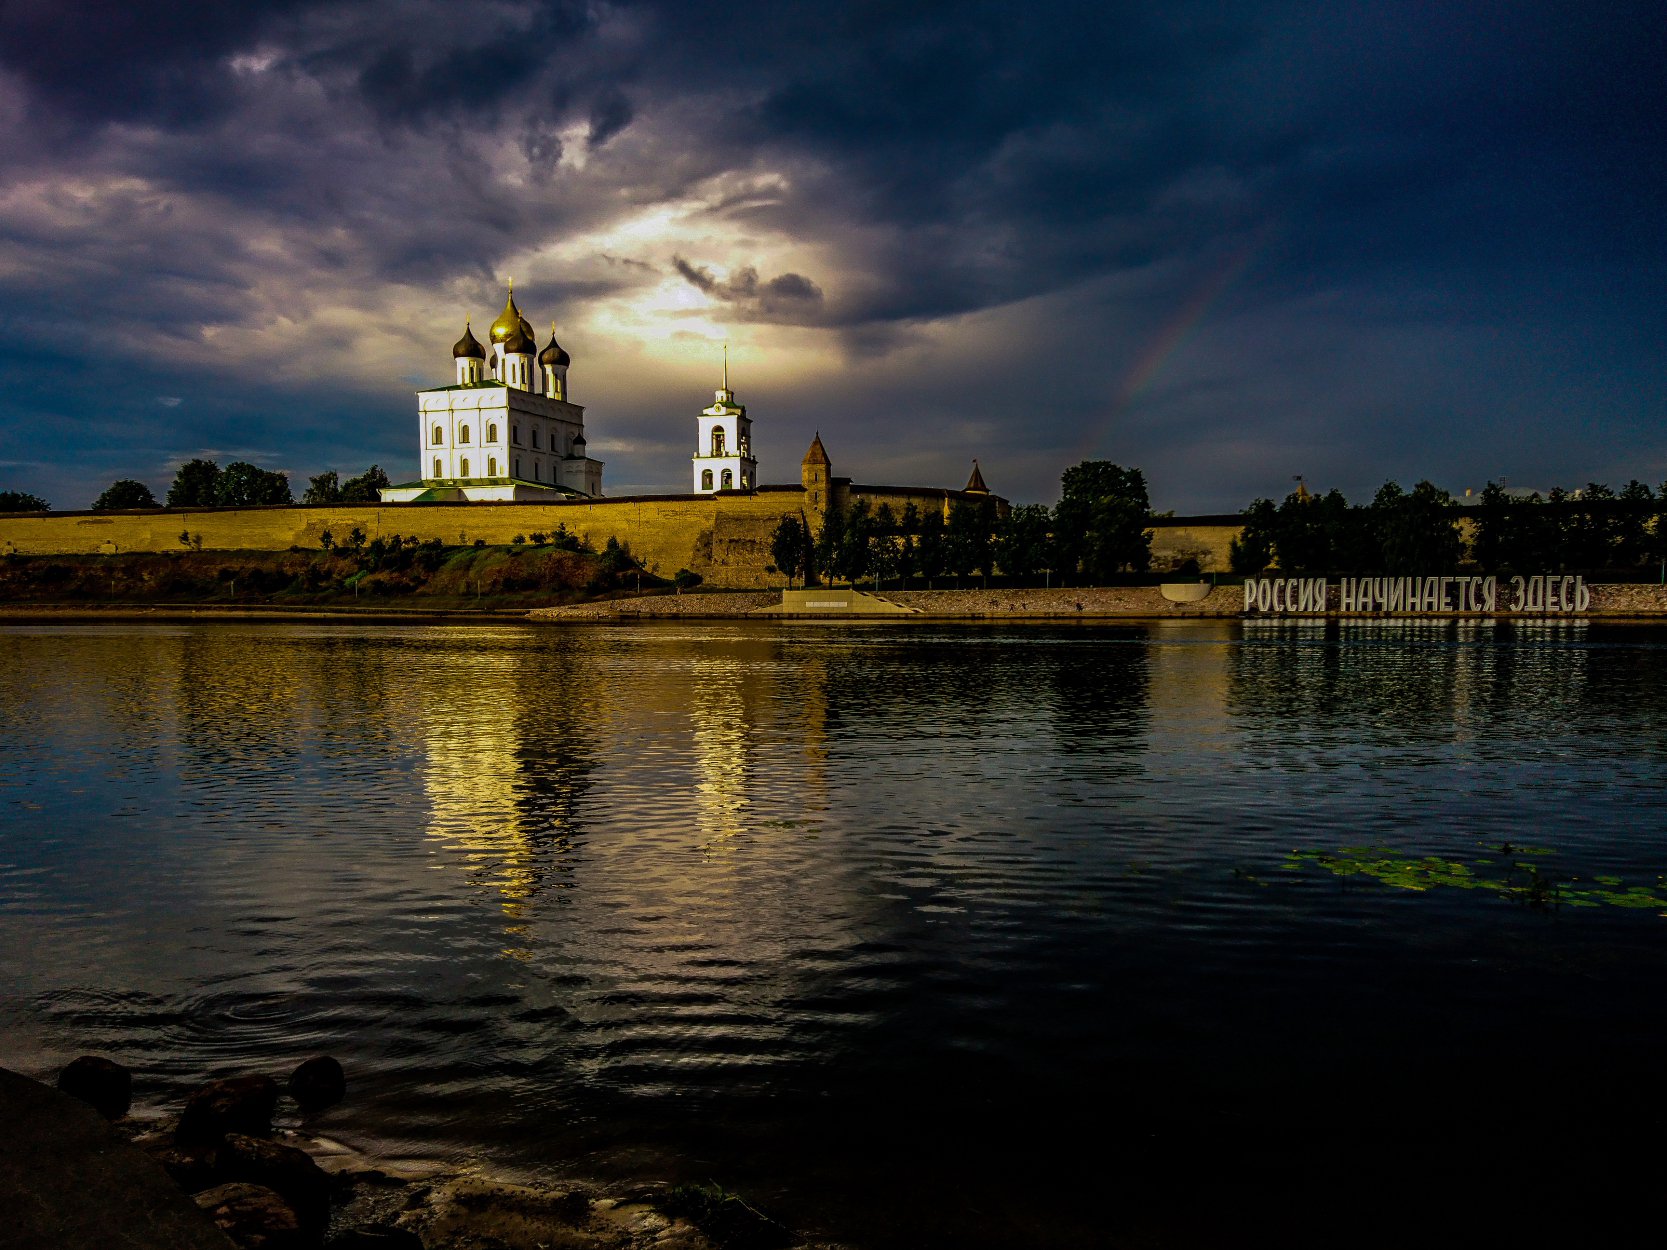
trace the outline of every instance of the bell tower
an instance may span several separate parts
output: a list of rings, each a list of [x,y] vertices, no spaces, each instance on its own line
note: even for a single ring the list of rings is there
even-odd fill
[[[692,459],[694,494],[712,494],[722,490],[752,491],[756,486],[756,463],[751,446],[751,422],[744,405],[737,404],[728,379],[726,346],[724,350],[722,385],[715,393],[715,402],[702,411],[697,422],[697,447]]]

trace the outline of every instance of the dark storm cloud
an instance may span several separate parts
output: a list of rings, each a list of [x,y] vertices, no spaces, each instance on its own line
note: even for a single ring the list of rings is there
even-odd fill
[[[823,301],[823,291],[816,283],[801,274],[789,272],[761,281],[757,269],[744,265],[720,280],[709,267],[694,265],[680,256],[673,256],[673,267],[688,283],[704,293],[733,307],[742,320],[796,324],[813,324]]]
[[[551,269],[526,288],[540,306],[571,309],[677,275],[735,322],[820,334],[858,362],[837,396],[811,388],[771,398],[803,425],[861,408],[848,445],[918,437],[892,457],[930,459],[947,437],[999,437],[1008,400],[989,384],[992,335],[1003,367],[1029,379],[1024,466],[999,488],[1044,497],[1078,449],[1177,467],[1169,503],[1220,508],[1272,489],[1258,477],[1295,461],[1364,477],[1502,473],[1512,454],[1590,475],[1632,454],[1640,477],[1667,472],[1662,426],[1667,163],[1660,159],[1667,26],[1652,3],[1049,4],[450,3],[445,0],[139,4],[17,0],[0,7],[0,122],[9,138],[0,187],[0,328],[12,359],[42,360],[94,326],[101,351],[68,388],[26,387],[0,415],[13,459],[46,464],[90,412],[118,409],[111,446],[211,445],[212,391],[242,382],[251,341],[323,351],[354,329],[330,320],[355,300],[394,310],[426,293],[448,308],[483,308],[507,259],[603,230],[626,213],[669,203],[711,226],[709,240],[609,242],[590,268]],[[365,371],[286,379],[283,404],[322,414],[367,401],[386,415],[387,458],[403,453],[403,400]],[[286,432],[299,460],[331,461],[342,437],[324,419]],[[674,479],[678,457],[646,449],[651,465],[609,465],[631,480]],[[259,426],[260,391],[237,391],[237,422]],[[650,428],[631,396],[609,396],[625,427]],[[146,400],[129,411],[111,399],[138,376]]]

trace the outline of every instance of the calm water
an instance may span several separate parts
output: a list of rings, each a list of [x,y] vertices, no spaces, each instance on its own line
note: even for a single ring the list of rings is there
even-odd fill
[[[350,1069],[351,1098],[312,1127],[386,1156],[486,1160],[499,1170],[718,1180],[799,1222],[870,1245],[1212,1245],[1255,1229],[1332,1244],[1525,1242],[1655,1225],[1667,1091],[1667,922],[1657,906],[1573,905],[1587,886],[1657,888],[1667,867],[1667,633],[1593,626],[1179,624],[1113,630],[698,625],[645,627],[10,626],[0,639],[0,1063],[44,1076],[76,1052],[107,1052],[140,1070],[140,1101],[160,1106],[197,1079],[335,1052]],[[1563,883],[1555,895],[1449,886],[1410,891],[1287,856],[1365,846],[1490,871],[1530,861]]]

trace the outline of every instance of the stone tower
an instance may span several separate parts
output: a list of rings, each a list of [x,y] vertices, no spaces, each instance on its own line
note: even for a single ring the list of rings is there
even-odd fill
[[[825,518],[831,499],[831,462],[817,432],[802,462],[801,469],[801,479],[805,494],[803,510],[807,519],[815,530],[819,530]]]

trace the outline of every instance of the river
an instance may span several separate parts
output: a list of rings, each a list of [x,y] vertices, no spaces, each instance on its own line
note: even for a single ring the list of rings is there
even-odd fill
[[[1342,1245],[1599,1234],[1655,1219],[1642,1189],[1660,1174],[1667,969],[1667,630],[1593,623],[1196,623],[1073,628],[677,623],[623,626],[7,625],[0,636],[0,1064],[45,1077],[75,1053],[107,1053],[137,1069],[137,1102],[159,1108],[197,1080],[335,1053],[350,1072],[349,1100],[307,1127],[389,1159],[477,1161],[501,1174],[716,1181],[802,1227],[870,1246],[1216,1245],[1256,1229]]]

